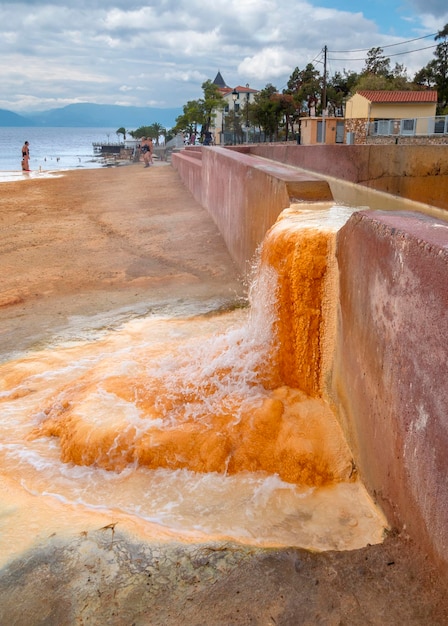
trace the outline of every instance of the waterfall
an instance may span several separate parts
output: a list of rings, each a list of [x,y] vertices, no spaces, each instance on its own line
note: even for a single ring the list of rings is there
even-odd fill
[[[337,299],[337,269],[334,257],[336,231],[351,212],[346,208],[327,205],[295,205],[282,214],[261,245],[247,309],[181,318],[153,317],[133,320],[119,330],[98,337],[96,341],[63,344],[0,366],[3,379],[0,456],[5,474],[21,493],[38,497],[44,508],[76,509],[76,515],[110,515],[140,525],[149,524],[177,536],[210,535],[272,545],[301,545],[315,549],[344,549],[381,541],[385,522],[354,475],[351,455],[334,411],[326,396],[325,382],[331,367]]]

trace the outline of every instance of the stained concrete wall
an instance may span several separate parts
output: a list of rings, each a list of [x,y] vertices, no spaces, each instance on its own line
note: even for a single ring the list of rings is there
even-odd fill
[[[232,257],[244,274],[246,269],[246,263],[250,261],[269,227],[274,223],[281,211],[290,204],[289,196],[284,181],[252,166],[244,155],[237,155],[223,148],[204,151],[203,159],[204,179],[205,184],[203,188],[202,203],[212,214],[225,240]]]
[[[201,160],[192,157],[188,149],[172,156],[173,167],[178,171],[183,181],[197,199],[210,213],[218,226],[232,257],[243,275],[248,272],[255,253],[267,231],[275,222],[281,212],[295,200],[311,201],[316,200],[331,200],[332,196],[328,182],[310,173],[302,173],[291,167],[236,150],[218,147],[200,149]]]
[[[417,213],[371,211],[355,213],[337,235],[337,257],[340,274],[340,313],[334,373],[334,392],[358,469],[364,482],[382,507],[391,523],[403,528],[448,570],[448,479],[448,223]]]
[[[172,155],[172,163],[193,195],[213,216],[240,271],[244,274],[258,246],[280,213],[293,200],[323,200],[332,197],[326,177],[358,184],[365,187],[430,205],[448,211],[448,146],[429,146],[329,145],[299,146],[295,144],[257,144],[224,148],[190,147]]]
[[[202,152],[199,150],[199,157],[195,149],[190,149],[177,153],[173,152],[171,156],[171,161],[173,166],[178,172],[183,182],[187,188],[193,195],[198,202],[202,204]]]
[[[362,185],[419,202],[425,203],[448,210],[448,145],[366,145],[300,146],[288,144],[259,144],[250,147],[250,154],[262,156],[309,170],[318,175],[319,173]]]

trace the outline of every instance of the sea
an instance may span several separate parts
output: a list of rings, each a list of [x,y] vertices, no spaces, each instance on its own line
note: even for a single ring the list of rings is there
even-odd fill
[[[106,128],[29,127],[0,127],[0,180],[12,180],[22,177],[21,164],[21,150],[25,141],[29,141],[30,159],[30,167],[33,173],[42,173],[83,168],[94,168],[103,167],[105,163],[100,154],[94,154],[93,142],[110,143],[115,143],[123,140],[122,135],[116,135],[116,129]]]

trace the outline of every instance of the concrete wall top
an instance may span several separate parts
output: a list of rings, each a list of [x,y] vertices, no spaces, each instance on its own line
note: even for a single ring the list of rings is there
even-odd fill
[[[448,210],[448,145],[323,145],[299,146],[292,144],[258,144],[250,147],[252,154],[280,161],[312,172],[371,187],[392,194],[420,202],[424,202]]]

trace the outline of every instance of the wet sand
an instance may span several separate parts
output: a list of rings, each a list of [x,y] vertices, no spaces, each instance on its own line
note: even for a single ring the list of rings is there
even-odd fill
[[[148,170],[139,165],[115,168],[70,171],[65,174],[0,184],[0,267],[2,279],[0,298],[0,354],[25,350],[59,336],[116,325],[132,316],[149,314],[167,308],[186,308],[193,303],[203,303],[204,310],[237,301],[244,289],[217,229],[205,210],[200,207],[185,189],[169,165],[161,162]]]
[[[298,549],[267,550],[226,543],[184,544],[173,542],[146,542],[107,523],[95,530],[73,529],[72,535],[54,536],[22,554],[0,571],[0,623],[10,625],[75,624],[224,626],[234,624],[395,624],[448,624],[448,602],[445,597],[446,584],[407,537],[392,532],[383,544],[348,552],[311,553]],[[2,360],[65,339],[77,339],[102,329],[115,328],[130,318],[165,311],[213,310],[234,306],[246,293],[216,228],[207,213],[194,200],[169,165],[160,163],[148,170],[139,165],[111,169],[69,172],[61,176],[0,183],[0,270],[2,278],[0,297],[0,352]]]

